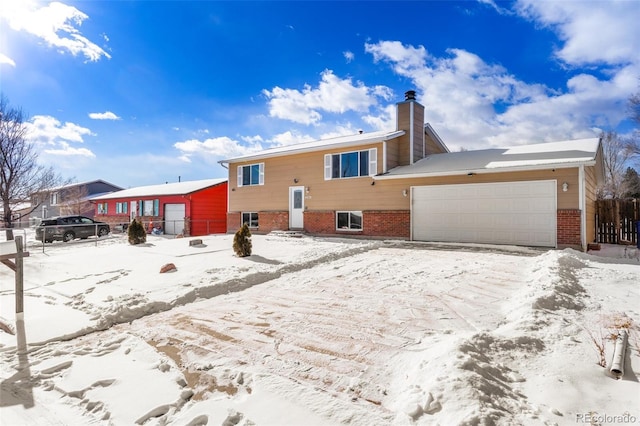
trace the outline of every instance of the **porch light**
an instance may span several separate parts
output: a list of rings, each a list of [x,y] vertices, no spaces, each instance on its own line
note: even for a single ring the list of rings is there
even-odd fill
[[[406,189],[403,189],[402,194],[404,197],[407,197],[408,193]]]
[[[293,181],[294,183],[298,183],[300,181],[296,178],[294,178]]]
[[[562,187],[563,192],[567,192],[568,190],[569,184],[567,182],[563,182]]]

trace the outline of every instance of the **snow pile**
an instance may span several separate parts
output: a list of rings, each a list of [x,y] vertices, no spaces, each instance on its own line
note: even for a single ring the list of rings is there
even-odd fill
[[[1,379],[0,418],[3,424],[113,424],[240,425],[265,424],[328,425],[573,424],[589,415],[630,416],[640,419],[637,375],[640,347],[638,340],[640,263],[630,256],[602,257],[569,250],[553,251],[471,245],[434,245],[393,241],[346,240],[254,235],[254,255],[247,259],[233,256],[230,236],[205,236],[201,247],[189,247],[188,241],[151,237],[144,247],[134,247],[115,237],[95,245],[56,244],[42,253],[34,245],[26,262],[25,321],[15,323],[16,336],[0,332]],[[613,344],[609,336],[621,327],[629,328],[630,336],[625,375],[618,381],[597,363],[611,360]],[[10,270],[4,268],[0,298],[3,315],[14,310]],[[178,266],[175,272],[160,275],[159,267],[170,262]]]

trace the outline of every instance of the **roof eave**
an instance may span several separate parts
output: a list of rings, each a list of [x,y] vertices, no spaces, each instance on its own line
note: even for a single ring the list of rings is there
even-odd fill
[[[335,148],[342,148],[362,145],[386,141],[397,138],[405,133],[404,130],[390,132],[384,136],[379,136],[368,139],[362,139],[355,141],[347,141],[342,143],[321,145],[310,147],[305,147],[297,149],[293,148],[285,151],[270,153],[261,153],[217,161],[221,165],[226,164],[244,162],[264,159],[311,152],[323,151]]]
[[[399,174],[386,174],[373,176],[374,180],[409,179],[414,178],[439,177],[448,176],[456,176],[480,174],[500,173],[526,171],[531,171],[555,169],[573,168],[581,166],[592,166],[596,164],[595,160],[588,161],[584,161],[567,163],[547,164],[528,166],[517,166],[475,169],[461,170],[441,172],[415,173]]]

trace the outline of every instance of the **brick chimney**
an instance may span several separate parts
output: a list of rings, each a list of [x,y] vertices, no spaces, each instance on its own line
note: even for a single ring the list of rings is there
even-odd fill
[[[424,106],[416,101],[416,91],[410,90],[405,93],[405,101],[397,103],[397,130],[403,130],[407,133],[399,138],[398,151],[398,165],[407,165],[412,164],[425,157]]]

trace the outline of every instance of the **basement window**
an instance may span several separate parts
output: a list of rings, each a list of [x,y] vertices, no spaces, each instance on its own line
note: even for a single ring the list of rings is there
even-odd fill
[[[363,216],[361,211],[340,211],[336,213],[336,229],[339,230],[362,231],[362,220]]]
[[[243,212],[242,215],[242,224],[247,223],[250,229],[251,228],[258,228],[258,213],[256,212]]]

